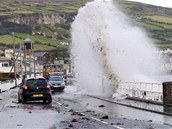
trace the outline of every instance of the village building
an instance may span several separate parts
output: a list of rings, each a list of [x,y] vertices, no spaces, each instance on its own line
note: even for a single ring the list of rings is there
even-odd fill
[[[12,62],[11,58],[5,57],[0,57],[0,78],[9,78],[14,76],[14,69],[12,69]]]
[[[48,60],[49,58],[49,53],[47,52],[34,52],[35,60],[36,64],[42,65],[50,60]]]

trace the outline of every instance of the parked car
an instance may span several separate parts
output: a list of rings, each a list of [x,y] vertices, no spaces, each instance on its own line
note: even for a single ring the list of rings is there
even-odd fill
[[[26,103],[27,101],[42,100],[45,104],[48,100],[48,103],[51,103],[52,101],[52,95],[50,85],[49,86],[45,78],[41,77],[37,78],[32,77],[34,78],[24,79],[19,88],[18,93],[18,102]]]
[[[55,91],[60,92],[64,90],[65,86],[65,78],[64,80],[63,76],[50,76],[48,81],[50,86],[51,86],[52,91]]]

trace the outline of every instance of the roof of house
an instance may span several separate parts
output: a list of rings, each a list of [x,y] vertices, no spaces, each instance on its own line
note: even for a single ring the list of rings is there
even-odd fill
[[[23,41],[26,43],[34,43],[32,42],[34,41],[29,38],[28,38]]]
[[[34,52],[35,57],[40,57],[47,53],[48,52]]]
[[[9,61],[11,61],[11,58],[4,57],[0,57],[0,62]]]

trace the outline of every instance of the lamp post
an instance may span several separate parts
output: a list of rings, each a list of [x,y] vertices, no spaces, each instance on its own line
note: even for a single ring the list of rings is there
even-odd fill
[[[14,72],[15,86],[17,86],[16,73],[16,65],[15,52],[15,41],[14,32],[12,32],[13,42],[13,60]]]

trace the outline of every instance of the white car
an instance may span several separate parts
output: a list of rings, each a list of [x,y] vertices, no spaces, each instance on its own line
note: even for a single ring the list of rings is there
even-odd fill
[[[48,82],[51,87],[52,91],[55,91],[60,92],[64,90],[65,86],[65,78],[64,80],[63,76],[53,76],[49,77],[49,78]]]
[[[52,76],[63,76],[64,79],[65,77],[64,72],[52,72],[48,73],[48,79]]]

